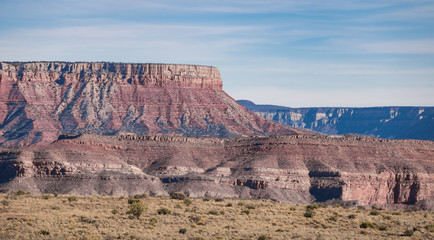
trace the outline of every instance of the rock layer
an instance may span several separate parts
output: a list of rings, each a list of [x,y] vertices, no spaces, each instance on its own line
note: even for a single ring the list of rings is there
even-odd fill
[[[193,197],[213,196],[218,197],[251,197],[270,198],[279,201],[302,203],[337,199],[347,201],[357,201],[361,204],[391,205],[396,204],[432,204],[434,193],[434,143],[429,141],[403,140],[384,140],[372,138],[359,138],[292,135],[283,136],[229,139],[126,135],[112,136],[83,135],[78,137],[60,140],[45,146],[35,146],[19,149],[5,149],[1,152],[2,176],[0,188],[4,191],[20,189],[33,192],[57,192],[73,194],[104,194],[125,195],[145,192],[155,195],[166,194],[176,191],[182,191]]]
[[[188,65],[162,64],[85,63],[48,62],[10,63],[1,62],[0,67],[0,144],[6,146],[38,144],[53,142],[60,134],[96,133],[106,135],[113,135],[124,132],[143,134],[181,135],[188,136],[225,137],[283,133],[300,133],[304,131],[267,121],[253,114],[237,103],[222,90],[222,82],[219,71],[215,67]]]

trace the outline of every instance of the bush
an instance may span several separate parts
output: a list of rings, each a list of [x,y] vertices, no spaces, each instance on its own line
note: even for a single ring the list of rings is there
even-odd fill
[[[238,202],[238,204],[236,205],[240,206],[244,206],[246,204],[243,202]]]
[[[179,200],[183,200],[187,197],[186,196],[184,193],[180,192],[173,192],[170,194],[170,198]]]
[[[129,214],[136,217],[137,218],[139,218],[146,209],[147,207],[143,203],[139,201],[140,202],[135,202],[129,205],[128,209],[127,214]]]
[[[188,229],[182,228],[180,230],[179,228],[179,233],[184,234],[188,231],[186,230]]]
[[[9,206],[9,201],[3,199],[2,201],[1,199],[1,204],[4,206]]]
[[[153,225],[157,224],[158,221],[157,218],[152,218],[150,219],[149,220],[149,224]]]
[[[310,210],[308,210],[304,213],[304,217],[311,218],[316,214],[312,211]]]
[[[145,193],[141,193],[143,194],[137,194],[133,196],[133,198],[140,199],[146,198],[149,196]]]
[[[18,190],[15,194],[16,195],[25,195],[26,193],[26,192],[22,190]],[[42,230],[41,229],[41,231],[42,231]]]
[[[234,205],[232,203],[228,203],[227,202],[226,207],[232,207]]]
[[[255,206],[251,205],[247,205],[247,207],[246,205],[247,209],[252,209],[252,210],[256,208]]]
[[[433,224],[429,224],[425,226],[426,230],[430,232],[434,232],[434,222]]]
[[[77,197],[75,196],[69,196],[68,199],[69,202],[77,201]]]
[[[54,210],[60,210],[60,207],[58,206],[52,206],[51,209]]]
[[[290,209],[291,211],[295,211],[296,209],[296,207],[291,207]]]
[[[50,232],[47,230],[41,230],[40,229],[39,234],[47,236],[48,235],[50,235]]]
[[[208,212],[208,214],[213,215],[219,215],[219,212],[215,211],[216,210],[212,210]]]
[[[165,208],[161,208],[157,210],[157,213],[160,215],[167,215],[171,213],[171,211],[169,209]]]
[[[360,224],[360,228],[374,228],[375,227],[373,223],[369,222],[363,222]]]
[[[306,206],[306,210],[313,210],[319,208],[319,205],[317,204],[311,204],[313,205],[308,205]]]
[[[46,199],[46,200],[50,199],[51,195],[47,194],[43,194],[42,197],[42,199]]]
[[[210,201],[210,198],[204,198],[201,200],[206,201]]]
[[[128,200],[128,204],[139,203],[142,201],[139,199],[133,198],[129,198]]]
[[[335,221],[337,221],[337,217],[335,216],[333,216],[328,219],[331,221],[337,222]]]
[[[113,214],[117,214],[118,212],[118,210],[116,209],[114,209],[110,212]]]
[[[410,229],[408,229],[404,231],[403,236],[412,236],[414,233],[414,231]]]
[[[356,217],[356,215],[354,214],[352,214],[347,217],[350,219],[355,219]]]
[[[189,216],[189,220],[192,222],[196,222],[196,223],[200,221],[201,219],[201,217],[199,216]]]
[[[375,216],[380,215],[380,214],[381,213],[376,210],[371,210],[370,215],[371,215]]]
[[[399,212],[393,212],[392,215],[401,215],[401,213]]]
[[[264,235],[262,235],[258,237],[258,240],[266,240],[271,239],[271,237]]]
[[[184,199],[184,203],[186,206],[190,206],[192,204],[192,200],[187,198]]]
[[[383,226],[379,226],[378,229],[381,231],[387,231],[388,229],[389,228],[385,225],[381,225]]]
[[[246,209],[248,210],[244,210],[240,212],[243,213],[247,215],[251,214],[250,213],[250,210]]]
[[[216,197],[215,202],[222,202],[225,200],[222,198],[217,198]]]

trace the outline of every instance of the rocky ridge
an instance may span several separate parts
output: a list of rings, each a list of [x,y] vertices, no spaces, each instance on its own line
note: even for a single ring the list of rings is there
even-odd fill
[[[360,134],[389,139],[409,139],[434,140],[434,107],[374,107],[360,108],[338,107],[291,108],[272,105],[259,105],[247,100],[238,100],[238,102],[249,110],[266,119],[271,120],[294,127],[307,129],[327,134],[350,134],[348,133]]]
[[[265,137],[224,139],[216,138],[198,138],[171,136],[144,136],[128,134],[115,136],[84,135],[73,138],[59,140],[44,146],[32,146],[22,149],[3,149],[0,154],[2,160],[0,186],[3,191],[14,190],[23,190],[40,193],[55,192],[73,194],[101,194],[128,195],[146,192],[152,195],[166,195],[171,192],[181,191],[192,197],[249,197],[268,198],[280,201],[300,203],[333,200],[355,201],[362,205],[373,204],[381,205],[418,204],[432,210],[434,191],[434,143],[430,141],[402,140],[388,140],[352,137],[295,135]]]
[[[92,63],[80,62],[76,63],[60,62],[0,62],[0,145],[10,146],[51,143],[61,134],[72,134],[93,133],[105,135],[114,135],[124,132],[130,132],[138,134],[151,134],[212,137],[227,137],[269,134],[290,134],[307,132],[294,128],[288,127],[265,120],[246,110],[222,90],[222,81],[218,69],[207,66],[167,64],[136,64],[96,62]]]

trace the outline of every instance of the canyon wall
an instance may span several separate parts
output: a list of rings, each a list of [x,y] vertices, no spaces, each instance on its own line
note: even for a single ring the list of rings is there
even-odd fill
[[[127,134],[115,136],[84,135],[62,139],[48,145],[11,149],[3,149],[0,154],[2,171],[0,182],[0,190],[5,191],[23,190],[37,193],[100,194],[126,195],[146,192],[152,195],[166,195],[171,192],[181,191],[192,197],[216,197],[267,198],[279,201],[302,203],[333,200],[353,201],[363,205],[398,205],[421,204],[426,208],[432,207],[434,192],[434,143],[430,141],[402,140],[386,140],[370,138],[293,135],[266,137],[222,139],[216,138],[199,138],[168,136],[143,136]]]
[[[124,132],[143,134],[151,134],[216,137],[227,137],[285,133],[286,134],[304,132],[294,128],[288,127],[265,120],[248,111],[222,91],[222,81],[218,69],[207,66],[164,64],[87,63],[49,62],[1,62],[0,67],[0,146],[13,146],[50,143],[63,134],[95,133],[105,135],[114,135]]]
[[[257,105],[250,101],[244,100],[237,101],[249,110],[266,119],[271,120],[294,127],[312,130],[326,134],[360,134],[389,139],[409,139],[434,140],[434,107],[374,107],[360,108],[338,107],[291,108],[271,105]]]

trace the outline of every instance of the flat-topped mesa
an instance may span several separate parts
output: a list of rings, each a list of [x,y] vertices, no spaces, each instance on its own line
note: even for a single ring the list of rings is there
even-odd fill
[[[0,64],[0,80],[4,78],[9,77],[18,81],[39,81],[48,82],[55,81],[59,83],[66,84],[79,80],[84,81],[96,81],[101,82],[114,81],[125,84],[137,84],[144,85],[148,87],[161,87],[168,86],[178,88],[202,88],[222,90],[222,80],[218,69],[211,66],[188,65],[182,64],[138,64],[124,63],[88,62],[76,62],[72,63],[64,62],[4,62]]]
[[[173,135],[203,137],[217,137],[221,138],[239,136],[303,133],[303,131],[268,121],[248,111],[222,90],[222,80],[216,67],[172,64],[138,64],[97,62],[93,63],[39,62],[0,62],[0,146],[12,146],[48,143],[56,140],[60,135],[90,133],[106,135],[114,135],[126,133],[133,133],[141,135]]]

